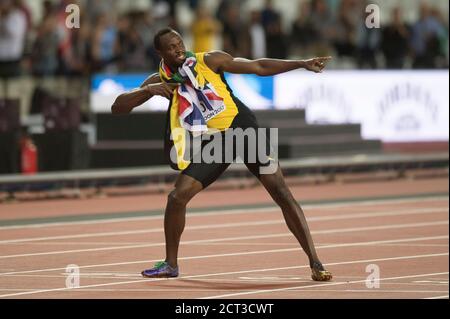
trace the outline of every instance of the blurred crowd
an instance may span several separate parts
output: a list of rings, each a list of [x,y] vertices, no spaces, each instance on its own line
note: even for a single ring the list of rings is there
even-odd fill
[[[140,72],[156,68],[159,61],[153,46],[153,36],[159,28],[170,25],[192,39],[192,49],[197,52],[221,48],[233,55],[250,58],[302,58],[321,55],[332,55],[356,68],[386,68],[391,69],[414,68],[422,69],[448,68],[448,20],[444,13],[423,1],[419,8],[418,20],[407,24],[399,6],[393,9],[387,23],[383,23],[380,29],[368,29],[365,25],[367,14],[365,10],[366,0],[304,0],[297,9],[297,17],[291,25],[286,25],[284,18],[274,7],[273,1],[267,0],[262,8],[243,13],[242,6],[245,1],[221,0],[216,12],[212,12],[198,0],[152,0],[149,9],[117,13],[115,0],[93,0],[85,1],[65,0],[43,1],[42,18],[35,24],[31,11],[23,0],[0,0],[0,77],[13,76],[24,73],[36,76],[61,75],[73,76],[86,75],[98,72]],[[66,29],[66,6],[78,2],[81,6],[80,28]],[[185,1],[194,15],[190,27],[180,26],[176,2]]]

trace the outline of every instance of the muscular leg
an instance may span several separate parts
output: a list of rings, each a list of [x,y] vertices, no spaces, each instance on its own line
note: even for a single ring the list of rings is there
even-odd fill
[[[280,168],[279,167],[276,173],[269,175],[261,175],[259,179],[274,200],[281,208],[286,222],[289,229],[294,235],[309,258],[309,261],[311,268],[318,267],[323,269],[314,246],[314,244],[307,223],[305,216],[300,206],[294,198],[285,182]]]
[[[181,236],[185,226],[186,205],[195,195],[203,189],[202,184],[190,176],[180,174],[177,180],[174,190],[169,195],[165,213],[164,226],[166,245],[166,262],[172,267],[177,267],[177,262],[178,250]]]

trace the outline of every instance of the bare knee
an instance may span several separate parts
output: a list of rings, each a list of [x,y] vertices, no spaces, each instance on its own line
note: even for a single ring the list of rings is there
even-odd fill
[[[194,193],[188,189],[179,189],[177,188],[168,194],[168,200],[169,204],[180,206],[186,206],[191,199],[195,196],[195,193]]]

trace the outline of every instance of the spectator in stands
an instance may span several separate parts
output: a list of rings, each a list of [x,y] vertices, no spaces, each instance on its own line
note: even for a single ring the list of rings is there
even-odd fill
[[[107,13],[117,12],[117,0],[86,0],[85,3],[85,8],[86,13],[88,16],[88,21],[90,22],[94,22],[98,17]]]
[[[336,50],[338,56],[343,57],[354,57],[356,53],[357,27],[358,22],[359,24],[360,13],[358,4],[351,0],[342,0],[338,8],[337,17],[332,32],[333,36],[334,46]]]
[[[225,20],[223,26],[223,47],[225,51],[232,55],[247,56],[248,49],[245,47],[248,43],[243,39],[249,34],[242,31],[246,30],[245,25],[241,19],[240,13],[240,9],[238,5],[234,3],[229,5],[225,14]]]
[[[413,52],[413,67],[417,69],[424,68],[435,68],[437,65],[437,58],[441,55],[439,42],[441,38],[446,38],[447,36],[445,28],[436,16],[432,15],[432,12],[426,2],[423,2],[420,7],[420,19],[412,26],[412,36],[411,41]]]
[[[197,0],[187,0],[188,4],[190,9],[194,11],[199,5],[199,2],[201,1]]]
[[[33,25],[32,18],[32,13],[29,7],[24,2],[24,0],[13,0],[14,4],[14,6],[24,14],[26,18],[27,24],[27,31],[31,30]]]
[[[157,31],[155,23],[154,11],[153,10],[147,10],[140,12],[138,20],[135,23],[136,32],[138,33],[142,41],[145,48],[146,56],[146,62],[149,68],[157,69],[160,60],[156,52],[153,47],[153,38]]]
[[[409,44],[410,32],[409,28],[403,20],[401,8],[397,7],[392,10],[392,18],[390,24],[383,28],[381,42],[381,49],[385,59],[387,69],[403,69],[405,65],[405,61],[407,57],[409,49]]]
[[[177,7],[176,5],[178,0],[153,0],[154,3],[165,3],[169,8],[169,16],[172,21],[175,21],[177,16]]]
[[[251,47],[251,51],[250,55],[252,59],[258,59],[263,58],[267,56],[267,48],[266,33],[261,21],[261,15],[260,11],[253,10],[250,15],[250,21],[249,32]]]
[[[59,25],[61,32],[64,36],[64,41],[60,45],[60,73],[69,76],[78,76],[87,74],[89,69],[88,60],[89,41],[90,39],[89,33],[91,32],[90,22],[87,14],[85,11],[85,7],[80,5],[80,27],[71,29],[64,27],[63,19],[60,19],[60,23]],[[72,2],[75,0],[68,0]]]
[[[317,37],[316,31],[313,26],[310,19],[311,9],[311,5],[309,1],[305,1],[300,4],[297,16],[295,20],[292,25],[290,38],[291,42],[294,46],[292,49],[294,52],[298,50],[300,55],[304,56],[309,54],[312,45]]]
[[[267,29],[267,57],[271,58],[282,59],[286,59],[288,55],[288,45],[287,38],[283,31],[281,21],[281,17],[277,17],[277,18],[273,20],[268,24]]]
[[[56,7],[51,0],[44,0],[42,3],[42,20],[46,19],[49,15],[54,14]]]
[[[51,0],[45,0],[42,4],[43,17],[36,29],[36,36],[31,49],[30,59],[31,63],[31,74],[36,78],[35,85],[31,100],[30,114],[40,114],[45,106],[51,98],[51,93],[45,85],[44,77],[52,77],[57,74],[59,67],[58,46],[59,48],[60,38],[57,29],[58,22],[57,13],[57,9]]]
[[[153,15],[154,23],[154,27],[158,30],[165,27],[169,26],[173,28],[178,28],[178,21],[175,16],[172,16],[172,10],[170,4],[166,1],[161,0],[159,1],[154,1],[152,7],[151,5]]]
[[[34,76],[52,76],[57,73],[59,66],[58,50],[60,39],[57,29],[57,18],[56,9],[50,0],[48,0],[43,2],[44,12],[43,20],[37,28],[36,34],[36,38],[32,47],[31,58],[32,65],[31,69]]]
[[[24,50],[27,26],[27,19],[25,14],[20,9],[16,7],[12,0],[0,0],[0,77],[7,78],[20,75],[21,71],[21,61],[24,54]]]
[[[236,5],[237,0],[221,0],[216,10],[216,18],[223,26],[226,22],[226,17],[229,7],[233,5]]]
[[[88,59],[87,59],[89,47],[89,37],[90,23],[86,20],[81,19],[81,27],[78,29],[74,29],[72,33],[72,43],[70,55],[68,62],[68,69],[70,74],[77,75],[84,75],[89,70]]]
[[[132,12],[127,15],[123,16],[119,20],[119,31],[118,38],[119,36],[120,59],[119,64],[122,71],[129,72],[138,72],[147,68],[146,49],[144,42],[138,30],[138,26],[143,15],[139,12]]]
[[[357,25],[356,34],[356,56],[358,68],[362,69],[367,68],[374,69],[378,68],[377,55],[380,49],[381,37],[381,33],[379,28],[368,28],[366,25],[366,21],[370,14],[370,12],[366,12],[365,8],[361,8],[361,18]]]
[[[333,37],[333,30],[335,26],[333,24],[334,20],[330,10],[329,9],[327,3],[323,0],[312,0],[311,5],[311,11],[310,20],[313,31],[316,36],[314,40],[313,47],[314,55],[329,55],[332,50],[331,44]]]
[[[113,18],[108,14],[101,14],[96,21],[96,24],[93,31],[92,46],[91,51],[93,62],[93,71],[102,71],[109,67],[114,66],[113,64],[116,60],[119,50],[118,31],[116,26],[113,22]]]
[[[273,0],[266,0],[264,8],[262,9],[261,16],[262,24],[266,30],[277,20],[279,20],[279,18],[280,14],[274,9],[273,4]]]
[[[214,19],[207,8],[203,5],[199,5],[196,10],[196,15],[195,15],[193,24],[191,26],[191,31],[193,38],[193,47],[195,52],[206,52],[210,51],[214,49],[214,42],[216,35],[220,33],[221,27],[218,21]]]
[[[435,60],[435,67],[440,68],[449,68],[448,60],[449,56],[448,57],[449,51],[449,30],[448,21],[444,15],[442,11],[437,8],[432,8],[430,11],[431,16],[442,26],[441,30],[437,39],[436,46],[437,56]]]
[[[430,8],[424,1],[420,8],[420,19],[409,28],[402,22],[400,9],[393,10],[392,22],[379,33],[365,28],[360,13],[367,1],[357,0],[304,0],[300,2],[298,14],[292,25],[287,42],[279,24],[285,26],[286,18],[277,13],[273,0],[259,1],[260,9],[244,10],[246,0],[221,0],[217,10],[217,22],[202,6],[199,0],[189,0],[190,9],[197,8],[197,15],[191,29],[194,43],[194,49],[200,51],[212,50],[214,35],[218,30],[216,22],[222,26],[223,49],[235,55],[256,58],[268,55],[280,57],[287,55],[307,57],[313,55],[337,55],[345,58],[336,60],[338,68],[358,67],[363,68],[377,66],[376,54],[380,49],[385,59],[387,68],[403,68],[410,52],[414,68],[448,68],[448,21],[438,9]],[[85,74],[90,70],[95,72],[104,70],[108,66],[115,66],[119,52],[121,54],[120,65],[122,71],[138,70],[144,67],[156,68],[159,62],[151,40],[156,30],[169,26],[177,28],[178,21],[174,15],[176,0],[151,0],[151,8],[134,16],[130,25],[124,29],[124,21],[107,22],[109,17],[119,13],[118,0],[44,0],[42,20],[38,21],[36,29],[27,29],[31,22],[31,14],[24,0],[0,0],[0,75],[18,75],[23,65],[35,75],[50,75],[54,74],[75,75]],[[66,4],[82,4],[81,28],[69,30],[65,27]],[[27,64],[20,62],[25,54]],[[120,49],[120,43],[124,43],[127,47]],[[31,60],[27,53],[31,51]],[[28,37],[27,33],[36,37]],[[119,33],[122,39],[118,40]]]

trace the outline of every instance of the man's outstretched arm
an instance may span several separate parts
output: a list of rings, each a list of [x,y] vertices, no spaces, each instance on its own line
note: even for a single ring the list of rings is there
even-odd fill
[[[162,82],[158,74],[154,74],[145,80],[140,87],[129,92],[124,93],[119,96],[115,101],[111,108],[112,114],[128,114],[136,107],[141,105],[147,101],[151,98],[156,95],[162,96],[170,99],[171,96],[175,87],[173,84],[167,84]]]
[[[289,60],[267,59],[250,60],[241,58],[235,58],[227,53],[220,51],[213,51],[205,55],[205,63],[216,73],[225,72],[240,74],[254,74],[262,76],[267,76],[274,75],[302,68],[317,73],[321,73],[325,67],[326,62],[332,58],[330,57],[320,57],[308,60]]]

